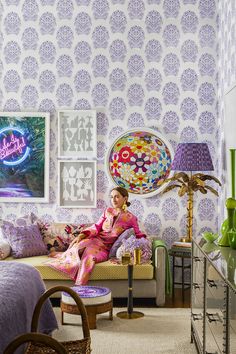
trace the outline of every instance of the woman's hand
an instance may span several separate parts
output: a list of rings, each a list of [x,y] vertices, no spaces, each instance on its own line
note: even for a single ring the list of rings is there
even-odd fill
[[[74,244],[78,244],[81,240],[85,238],[86,236],[86,235],[82,233],[80,234],[76,237],[74,239],[70,244],[69,247],[70,249]]]
[[[54,258],[52,257],[54,257],[59,253],[54,250],[52,251],[50,251],[49,255],[48,253],[48,257]]]

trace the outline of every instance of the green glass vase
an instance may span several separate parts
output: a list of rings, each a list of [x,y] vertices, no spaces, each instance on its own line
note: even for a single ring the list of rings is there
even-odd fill
[[[229,231],[228,231],[227,235],[228,233],[228,236],[229,244],[232,249],[236,249],[236,230],[231,230]]]
[[[231,233],[235,231],[236,233],[236,227],[235,229],[236,223],[236,216],[235,209],[231,209],[227,208],[227,212],[228,218],[222,223],[221,227],[221,231],[222,237],[219,239],[218,244],[220,246],[229,247],[230,245],[229,240],[229,236],[228,232],[232,232]]]
[[[235,251],[231,251],[230,250],[228,259],[227,264],[228,278],[234,285],[235,283],[235,281],[236,277],[235,279],[236,265],[236,258],[234,254],[232,253]]]

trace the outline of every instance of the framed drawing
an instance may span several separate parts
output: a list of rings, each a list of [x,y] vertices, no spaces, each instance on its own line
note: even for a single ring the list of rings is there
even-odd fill
[[[118,137],[111,146],[107,155],[107,164],[108,174],[113,184],[126,188],[130,193],[142,196],[143,197],[150,197],[159,192],[164,188],[163,181],[170,175],[171,169],[171,164],[173,157],[173,152],[170,143],[158,132],[154,130],[146,128],[135,128],[137,129],[130,130]]]
[[[96,110],[65,110],[63,111],[58,111],[58,133],[59,145],[58,154],[60,158],[97,158],[97,133],[96,114]]]
[[[0,112],[0,201],[5,202],[34,202],[41,203],[49,201],[49,123],[50,125],[49,113],[41,112]]]
[[[58,160],[59,168],[59,206],[66,208],[95,208],[96,206],[96,161],[80,160]]]

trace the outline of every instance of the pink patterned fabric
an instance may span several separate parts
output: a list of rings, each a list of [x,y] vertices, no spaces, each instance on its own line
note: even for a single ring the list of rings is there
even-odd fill
[[[89,277],[94,267],[95,263],[99,263],[107,260],[110,249],[113,244],[122,232],[127,229],[132,227],[137,238],[146,237],[146,235],[140,231],[136,217],[128,211],[118,211],[113,208],[107,208],[97,223],[96,223],[82,231],[86,236],[86,238],[80,241],[79,244],[75,244],[65,252],[46,262],[47,265],[68,275],[71,279],[75,280],[75,285],[86,285],[89,279]]]

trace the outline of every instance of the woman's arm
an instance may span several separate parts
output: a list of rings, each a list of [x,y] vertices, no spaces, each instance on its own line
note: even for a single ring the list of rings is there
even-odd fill
[[[85,236],[86,238],[90,238],[95,236],[99,234],[99,233],[102,229],[102,226],[106,218],[105,214],[105,210],[97,222],[89,227],[85,228],[82,232]]]
[[[97,235],[98,235],[102,228],[103,223],[105,219],[105,212],[104,212],[98,221],[98,222],[88,227],[81,231],[81,233],[77,236],[74,239],[70,244],[69,248],[71,248],[75,243],[79,243],[82,239],[87,238],[91,238],[96,236]]]
[[[79,243],[82,239],[86,238],[86,235],[84,233],[80,233],[79,235],[75,237],[73,241],[70,243],[69,248],[71,248],[75,243]]]

